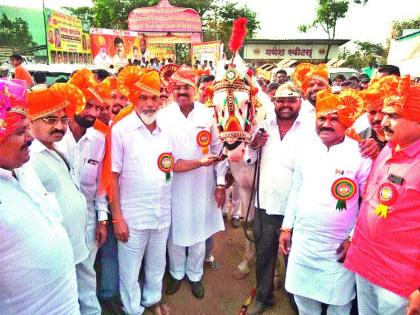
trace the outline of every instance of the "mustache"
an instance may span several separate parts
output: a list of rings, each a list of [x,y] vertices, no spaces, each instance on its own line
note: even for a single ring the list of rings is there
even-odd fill
[[[280,108],[277,109],[280,111],[286,109],[290,109],[288,110],[293,111],[293,108],[289,106],[284,106]]]
[[[179,93],[179,97],[183,96],[184,97],[188,97],[188,95],[184,93],[180,94]]]
[[[384,133],[385,132],[390,133],[394,133],[392,129],[390,127],[386,126],[383,128]]]
[[[321,131],[319,132],[325,131],[329,131],[333,132],[336,131],[332,128],[325,127],[321,127],[319,130]]]
[[[63,135],[65,134],[64,130],[60,130],[54,129],[56,130],[52,130],[50,133],[50,135],[59,134]]]
[[[31,146],[32,142],[33,141],[29,141],[25,143],[21,148],[22,151],[25,150]]]

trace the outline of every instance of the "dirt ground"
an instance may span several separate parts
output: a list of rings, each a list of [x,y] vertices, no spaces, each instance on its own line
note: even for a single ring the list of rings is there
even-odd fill
[[[201,301],[192,296],[189,283],[184,280],[179,291],[175,294],[171,296],[163,294],[163,302],[169,305],[170,309],[170,314],[191,315],[231,315],[238,314],[242,305],[250,294],[250,290],[255,284],[255,272],[253,268],[250,276],[242,280],[237,280],[232,277],[233,272],[240,261],[244,250],[244,235],[242,229],[236,229],[232,228],[228,219],[225,219],[226,231],[218,233],[215,237],[213,254],[220,265],[220,269],[214,270],[206,266],[203,278],[203,282],[205,289],[205,296]],[[269,315],[296,315],[291,307],[286,293],[283,288],[284,278],[284,266],[282,262],[280,278],[281,288],[275,292],[276,305],[263,313]],[[119,314],[117,312],[104,308],[104,314],[109,315]],[[153,314],[147,311],[145,314]]]

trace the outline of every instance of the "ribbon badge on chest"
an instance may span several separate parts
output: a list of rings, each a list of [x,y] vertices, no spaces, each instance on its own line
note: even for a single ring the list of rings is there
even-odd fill
[[[338,200],[335,208],[342,212],[343,209],[347,209],[346,206],[346,200],[353,198],[357,191],[357,187],[355,182],[352,179],[348,178],[340,178],[336,180],[335,180],[333,184],[332,183],[331,191],[334,197]]]
[[[171,171],[173,170],[174,166],[174,159],[171,153],[166,152],[159,155],[157,163],[159,168],[162,172],[164,172],[165,173],[166,181],[169,182],[171,178]]]
[[[212,138],[211,133],[207,130],[200,130],[202,131],[198,132],[197,137],[196,136],[197,143],[201,148],[203,154],[207,154],[209,151],[209,147],[211,143]]]
[[[388,214],[388,207],[392,206],[396,201],[398,197],[398,192],[394,185],[390,183],[387,182],[382,184],[379,188],[377,193],[377,197],[379,201],[379,203],[375,210],[376,215],[381,217],[386,218]]]

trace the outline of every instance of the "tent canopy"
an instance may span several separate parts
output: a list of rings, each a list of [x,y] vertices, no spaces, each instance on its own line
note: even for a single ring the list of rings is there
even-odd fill
[[[201,41],[202,30],[201,19],[197,11],[187,8],[176,7],[171,5],[168,0],[161,0],[160,3],[155,6],[149,7],[137,8],[130,13],[128,19],[128,26],[129,30],[145,33],[146,35],[157,36],[164,36],[169,33],[176,36],[191,36],[192,42]]]

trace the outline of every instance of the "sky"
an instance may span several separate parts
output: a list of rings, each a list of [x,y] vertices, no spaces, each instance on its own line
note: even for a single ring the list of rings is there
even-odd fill
[[[364,41],[370,41],[376,43],[385,43],[386,38],[390,36],[392,21],[410,19],[420,16],[420,5],[418,0],[369,0],[366,5],[356,5],[352,4],[346,18],[338,21],[336,35],[336,39],[346,39]],[[233,0],[241,4],[246,4],[248,7],[256,12],[261,24],[261,28],[257,34],[257,38],[274,39],[319,38],[326,38],[326,34],[321,30],[314,30],[305,34],[298,31],[298,25],[310,23],[314,19],[317,0]],[[63,6],[70,6],[74,7],[81,6],[92,5],[91,0],[44,0],[46,7],[53,9],[58,9]],[[42,0],[0,0],[0,5],[7,5],[42,8]]]

